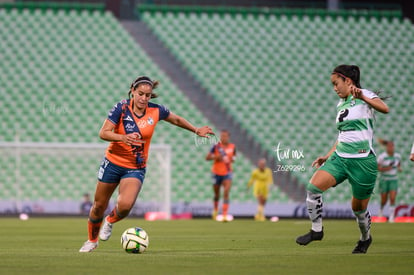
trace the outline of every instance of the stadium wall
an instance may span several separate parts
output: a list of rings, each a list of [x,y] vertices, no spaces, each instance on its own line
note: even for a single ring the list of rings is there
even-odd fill
[[[26,201],[20,202],[18,207],[15,201],[10,200],[0,201],[0,215],[15,215],[21,213],[32,215],[83,215],[80,211],[80,201]],[[277,216],[283,218],[308,218],[307,208],[305,203],[290,202],[288,203],[279,203],[274,202],[266,204],[265,213],[267,217]],[[179,216],[183,214],[191,214],[192,217],[203,218],[209,218],[211,214],[212,210],[211,202],[193,202],[189,203],[181,202],[174,202],[171,206],[171,212],[172,216]],[[324,205],[324,218],[341,219],[350,219],[355,217],[349,203],[329,203]],[[256,210],[256,204],[247,202],[241,203],[234,203],[230,204],[229,214],[239,218],[253,217]],[[160,212],[159,206],[148,202],[140,202],[139,198],[130,213],[130,217],[142,217],[148,212]],[[401,204],[396,206],[395,211],[395,217],[414,216],[414,204]],[[380,206],[377,202],[369,206],[369,210],[374,216],[378,214]],[[115,201],[111,201],[106,212],[107,215],[114,205]],[[389,209],[387,205],[384,209],[384,213],[389,213]],[[18,212],[18,208],[23,209]]]

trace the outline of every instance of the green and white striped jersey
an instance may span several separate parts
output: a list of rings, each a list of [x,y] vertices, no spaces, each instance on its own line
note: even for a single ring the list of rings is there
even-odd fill
[[[352,95],[350,95],[345,99],[340,99],[340,100],[337,106],[337,113],[336,124],[339,131],[338,139],[338,143],[336,147],[336,153],[340,156],[346,158],[358,158],[367,157],[371,151],[374,152],[372,145],[373,139],[374,109],[369,105],[360,99],[354,99]],[[371,99],[378,97],[374,92],[362,88],[363,95]]]
[[[381,179],[386,180],[397,180],[398,178],[397,174],[398,172],[398,166],[399,166],[401,162],[401,158],[400,154],[396,153],[393,154],[393,156],[389,156],[385,151],[378,156],[377,163],[382,167],[387,167],[392,166],[391,170],[385,172],[381,172]]]

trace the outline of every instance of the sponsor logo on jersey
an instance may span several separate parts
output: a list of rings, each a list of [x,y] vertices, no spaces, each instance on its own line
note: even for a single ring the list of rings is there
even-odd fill
[[[122,119],[125,121],[133,121],[133,119],[128,115]]]
[[[134,130],[135,127],[133,127],[135,126],[129,123],[128,122],[125,126],[126,131],[127,130],[131,130],[129,131]]]

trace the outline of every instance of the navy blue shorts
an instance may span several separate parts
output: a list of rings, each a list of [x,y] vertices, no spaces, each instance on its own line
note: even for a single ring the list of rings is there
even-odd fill
[[[232,180],[232,173],[228,173],[227,175],[217,175],[213,173],[212,176],[213,180],[213,184],[216,185],[220,185],[222,184],[224,180]]]
[[[100,167],[98,171],[98,180],[102,182],[109,183],[119,183],[121,179],[126,178],[136,178],[140,180],[141,184],[143,184],[145,178],[146,168],[137,169],[133,169],[121,167],[112,163],[106,158],[104,158],[101,163]]]

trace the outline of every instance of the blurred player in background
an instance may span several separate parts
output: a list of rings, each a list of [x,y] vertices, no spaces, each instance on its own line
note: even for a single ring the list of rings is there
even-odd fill
[[[254,195],[257,199],[258,203],[257,212],[255,215],[255,220],[260,221],[265,221],[266,219],[264,213],[264,208],[267,200],[269,188],[273,182],[273,178],[271,169],[266,166],[266,159],[263,158],[258,161],[257,168],[253,170],[253,171],[247,185],[248,190],[254,183],[254,187],[253,191]]]
[[[220,142],[213,146],[206,156],[207,161],[213,160],[212,171],[213,183],[214,201],[212,217],[215,221],[218,213],[220,194],[220,189],[222,185],[223,189],[223,200],[222,209],[223,221],[225,221],[228,213],[229,203],[229,193],[231,188],[233,172],[232,163],[234,162],[236,155],[236,148],[234,143],[230,143],[230,133],[226,130],[222,130],[220,136]]]
[[[88,218],[88,239],[81,248],[79,252],[92,252],[98,245],[98,233],[100,239],[104,241],[108,240],[112,233],[112,225],[126,217],[134,205],[145,178],[146,166],[151,138],[159,120],[165,120],[170,123],[193,132],[202,137],[206,137],[210,134],[214,134],[209,126],[197,128],[183,118],[169,111],[166,107],[150,102],[150,99],[158,97],[153,91],[159,84],[145,76],[140,76],[132,83],[128,94],[130,98],[117,103],[109,113],[99,133],[100,138],[110,142],[98,172],[98,180],[93,204]],[[101,228],[105,210],[113,193],[119,185],[119,191],[116,205],[112,211],[104,220],[104,224]]]
[[[307,186],[307,196],[306,201],[308,212],[312,225],[310,232],[297,238],[296,242],[301,245],[306,245],[315,240],[322,240],[323,236],[322,213],[323,209],[322,194],[326,190],[339,184],[347,179],[352,187],[352,209],[356,217],[361,234],[358,242],[352,253],[366,253],[372,241],[370,231],[371,217],[367,207],[376,182],[378,168],[372,144],[373,142],[374,110],[384,113],[389,113],[389,108],[376,93],[361,88],[359,67],[352,65],[338,65],[331,74],[331,81],[335,91],[340,98],[337,108],[337,115],[336,122],[339,133],[337,141],[331,149],[325,156],[317,158],[311,165],[318,168]]]
[[[378,139],[379,143],[385,147],[386,151],[380,154],[377,161],[378,165],[378,169],[380,173],[379,185],[379,189],[381,196],[381,206],[379,216],[382,217],[383,215],[383,209],[387,202],[388,197],[390,201],[389,216],[389,222],[394,222],[395,202],[398,186],[398,172],[401,172],[401,158],[400,154],[394,152],[394,142],[380,139]]]
[[[410,160],[413,161],[414,161],[414,142],[411,149]]]
[[[80,206],[80,211],[82,215],[88,215],[92,206],[92,200],[91,202],[89,193],[84,193],[83,197],[83,201]]]

